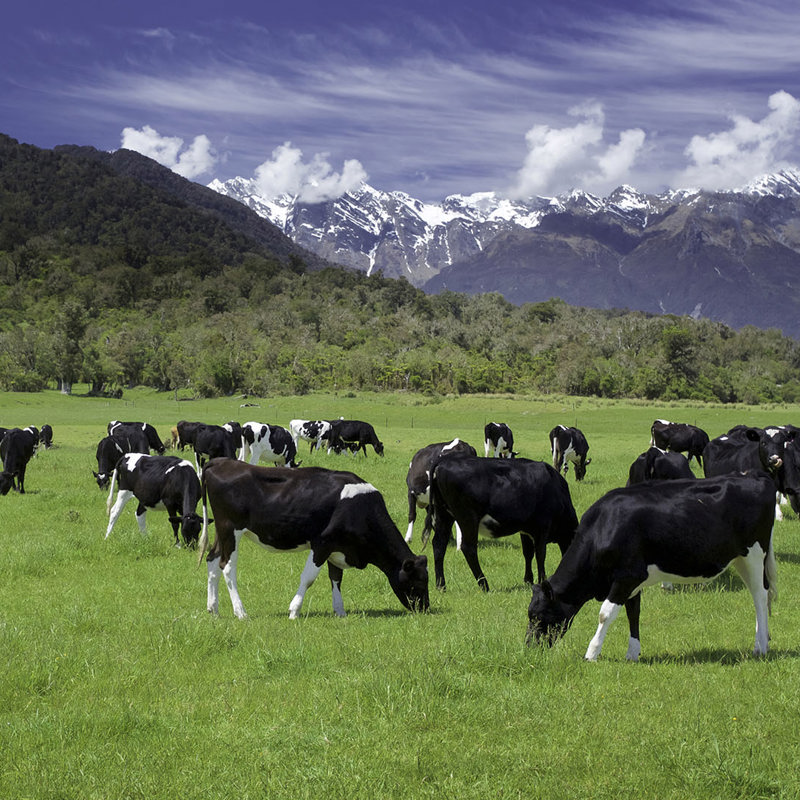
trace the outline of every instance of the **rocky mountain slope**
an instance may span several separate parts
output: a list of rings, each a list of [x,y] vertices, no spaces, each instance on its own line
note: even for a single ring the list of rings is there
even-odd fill
[[[572,304],[604,308],[617,307],[709,317],[737,326],[777,327],[792,335],[800,334],[800,184],[799,172],[784,171],[732,192],[675,191],[648,196],[624,185],[603,199],[578,190],[558,197],[512,202],[491,193],[449,197],[440,204],[427,204],[398,192],[380,192],[367,185],[334,201],[312,205],[297,203],[287,197],[272,202],[259,197],[254,182],[240,178],[209,187],[240,201],[271,221],[297,243],[324,258],[369,272],[380,270],[387,276],[404,277],[429,291],[499,292],[513,302],[540,301],[556,296]]]

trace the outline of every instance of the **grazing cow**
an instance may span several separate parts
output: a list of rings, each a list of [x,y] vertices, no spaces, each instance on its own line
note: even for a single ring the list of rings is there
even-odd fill
[[[709,436],[704,430],[693,425],[682,423],[673,423],[666,420],[655,420],[651,427],[651,436],[650,447],[654,446],[664,450],[687,453],[688,462],[695,458],[699,466],[703,467],[702,454],[709,441]]]
[[[415,556],[392,521],[382,496],[373,486],[352,473],[313,468],[295,470],[283,467],[267,468],[238,461],[219,460],[208,463],[203,472],[203,496],[204,520],[208,517],[208,502],[216,521],[216,539],[207,556],[208,578],[208,611],[218,614],[218,589],[220,574],[224,575],[236,617],[245,618],[246,614],[237,590],[236,572],[240,539],[245,535],[268,549],[286,552],[310,549],[297,592],[290,605],[289,617],[298,618],[305,593],[327,560],[335,614],[345,616],[340,589],[343,569],[349,567],[362,569],[371,563],[383,571],[400,602],[410,610],[427,610],[429,606],[427,559],[424,555]],[[208,525],[204,523],[201,541],[201,557],[208,545]]]
[[[665,580],[677,583],[705,582],[714,578],[732,563],[753,597],[756,616],[755,655],[768,652],[768,613],[776,595],[776,567],[772,538],[775,485],[767,474],[759,472],[699,480],[648,481],[610,492],[594,503],[583,516],[576,538],[549,580],[532,588],[527,639],[552,643],[564,633],[582,606],[592,598],[601,602],[598,628],[585,653],[586,660],[597,660],[608,629],[622,607],[626,609],[630,631],[627,659],[637,661],[641,650],[639,634],[640,592],[644,587]]]
[[[138,502],[136,517],[142,535],[146,533],[145,517],[148,509],[166,509],[173,529],[176,546],[180,546],[179,532],[187,546],[196,543],[202,527],[202,520],[195,511],[200,497],[200,482],[190,462],[175,456],[153,456],[137,453],[128,453],[121,458],[113,473],[107,504],[109,520],[105,538],[110,534],[125,505],[134,497]],[[119,486],[116,502],[112,505],[112,499],[117,481]]]
[[[431,480],[430,499],[423,537],[424,542],[432,529],[436,587],[445,590],[443,562],[453,523],[457,526],[457,548],[462,551],[481,589],[488,591],[488,582],[479,564],[477,550],[479,531],[497,538],[520,532],[525,565],[524,582],[533,584],[532,562],[535,555],[539,582],[545,579],[544,567],[547,543],[557,543],[563,554],[573,538],[578,522],[566,480],[547,463],[524,459],[488,459],[454,453],[435,464]]]
[[[384,446],[379,440],[372,425],[369,423],[357,420],[346,420],[340,419],[331,422],[331,426],[327,434],[323,434],[323,438],[327,438],[329,443],[328,452],[332,450],[337,454],[346,449],[355,454],[362,450],[366,458],[366,444],[372,445],[376,454],[384,456]]]
[[[587,456],[589,446],[583,433],[577,428],[558,425],[549,432],[549,438],[551,447],[553,468],[560,472],[563,468],[563,474],[567,474],[569,462],[573,462],[576,480],[580,481],[585,477],[586,468],[591,461]]]
[[[103,489],[108,485],[114,470],[121,457],[127,453],[134,453],[149,454],[150,450],[149,443],[143,430],[134,427],[128,433],[104,437],[98,444],[96,451],[96,458],[98,465],[98,471],[93,473],[99,488]]]
[[[648,480],[669,480],[685,478],[691,479],[695,477],[685,456],[677,452],[667,452],[655,447],[651,447],[636,458],[629,468],[628,486]]]
[[[0,442],[0,457],[3,467],[0,479],[0,494],[6,495],[12,488],[21,494],[25,493],[24,483],[27,465],[35,453],[39,442],[39,430],[34,426],[30,426],[23,429],[16,428],[8,429]]]
[[[405,538],[406,542],[411,543],[417,508],[426,509],[429,503],[430,479],[432,468],[442,456],[454,453],[467,453],[475,457],[476,453],[476,448],[457,438],[451,441],[431,444],[418,450],[412,458],[406,479],[408,490],[408,528]]]
[[[329,431],[331,426],[331,422],[324,420],[305,420],[295,419],[290,421],[290,430],[295,443],[296,449],[299,445],[299,439],[303,439],[310,442],[310,452],[320,448],[322,440]]]
[[[43,424],[40,430],[40,443],[45,449],[49,449],[52,447],[53,435],[53,428],[48,424]]]
[[[507,424],[491,422],[484,427],[484,437],[485,457],[508,458],[514,458],[517,454],[513,449],[513,433]]]
[[[200,476],[204,465],[208,459],[217,458],[227,458],[236,459],[237,451],[241,445],[241,428],[235,433],[230,426],[207,425],[201,424],[195,431],[194,449],[197,474]]]
[[[148,440],[149,448],[161,456],[166,449],[164,444],[154,427],[150,423],[136,422],[125,422],[113,421],[108,424],[108,435],[126,435],[135,430],[139,430],[143,431]]]
[[[254,422],[247,422],[241,427],[242,433],[242,445],[240,453],[240,460],[245,461],[249,450],[249,464],[257,464],[263,454],[267,460],[277,465],[295,467],[300,465],[295,460],[297,453],[295,442],[290,432],[281,426],[265,424]]]

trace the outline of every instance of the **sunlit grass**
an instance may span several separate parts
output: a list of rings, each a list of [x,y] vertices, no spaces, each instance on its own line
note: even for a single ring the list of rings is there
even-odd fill
[[[522,456],[548,459],[547,431],[557,422],[579,426],[587,435],[593,460],[583,484],[567,479],[579,514],[607,490],[624,483],[630,461],[647,446],[650,422],[658,416],[701,424],[713,437],[737,422],[760,424],[800,420],[798,408],[658,407],[567,398],[444,398],[315,395],[254,401],[257,407],[239,408],[242,399],[188,402],[142,390],[119,402],[56,395],[0,395],[0,425],[52,424],[56,447],[37,456],[28,469],[28,494],[0,497],[3,579],[0,596],[0,798],[97,798],[526,797],[792,797],[800,793],[796,728],[799,642],[800,526],[793,515],[776,526],[780,594],[771,621],[771,654],[753,659],[754,615],[749,593],[728,573],[707,587],[646,591],[642,601],[642,659],[637,665],[624,662],[628,630],[622,616],[611,629],[598,664],[581,660],[597,622],[597,603],[587,605],[554,649],[524,648],[528,591],[520,585],[523,566],[518,537],[483,544],[478,552],[493,591],[481,594],[461,554],[451,549],[446,556],[447,593],[431,591],[432,613],[413,616],[402,609],[379,570],[346,571],[342,591],[348,618],[334,618],[325,572],[308,593],[300,621],[288,621],[288,607],[304,563],[304,554],[272,555],[245,541],[239,563],[239,590],[251,619],[236,621],[223,586],[218,619],[205,613],[206,573],[191,550],[175,549],[164,513],[148,514],[148,537],[140,537],[131,503],[106,541],[106,496],[93,482],[94,449],[109,419],[147,419],[165,436],[178,419],[262,421],[286,424],[292,417],[352,417],[370,420],[386,446],[386,457],[332,457],[300,447],[304,463],[351,469],[378,486],[400,531],[406,530],[405,473],[416,448],[459,435],[479,448],[485,421],[508,421]],[[557,548],[549,549],[547,571],[558,564]],[[419,550],[420,518],[412,546]]]

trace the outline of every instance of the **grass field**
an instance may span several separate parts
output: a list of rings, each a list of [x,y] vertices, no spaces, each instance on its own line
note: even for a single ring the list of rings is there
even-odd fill
[[[29,464],[25,494],[0,498],[3,579],[0,590],[0,798],[631,798],[794,798],[800,796],[800,702],[800,522],[791,514],[775,528],[780,593],[771,618],[771,654],[753,659],[754,615],[751,597],[731,571],[706,587],[645,591],[642,602],[642,655],[639,664],[626,663],[627,625],[623,614],[609,633],[599,663],[585,663],[582,656],[597,624],[598,603],[586,605],[565,637],[552,650],[524,647],[529,591],[521,585],[523,566],[518,537],[480,544],[480,559],[493,591],[481,594],[460,552],[447,551],[447,593],[431,590],[431,613],[417,616],[403,610],[379,570],[346,571],[343,586],[346,619],[333,616],[326,572],[307,594],[300,621],[287,619],[306,554],[271,555],[244,541],[239,564],[239,589],[250,619],[236,621],[223,584],[218,619],[206,614],[206,571],[193,551],[175,549],[165,513],[148,514],[148,537],[140,537],[131,503],[106,541],[106,496],[92,480],[95,447],[110,419],[152,421],[164,438],[179,419],[215,422],[254,420],[288,425],[289,419],[351,417],[372,421],[386,448],[385,459],[301,453],[304,463],[353,470],[379,488],[400,531],[406,531],[406,471],[412,454],[424,444],[460,436],[482,451],[482,425],[491,420],[508,422],[521,455],[548,461],[547,433],[556,422],[580,427],[589,439],[592,461],[583,484],[567,477],[578,515],[607,490],[624,484],[629,464],[648,445],[650,424],[657,417],[698,424],[714,437],[735,424],[800,423],[800,408],[648,404],[571,398],[475,397],[436,399],[402,395],[316,395],[270,399],[181,401],[141,389],[118,401],[56,394],[0,394],[0,426],[52,424],[55,444]],[[558,549],[550,547],[547,572],[558,563]],[[420,518],[411,548],[419,551]]]

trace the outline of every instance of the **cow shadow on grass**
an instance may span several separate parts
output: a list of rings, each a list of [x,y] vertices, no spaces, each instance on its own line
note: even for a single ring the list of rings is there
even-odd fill
[[[718,664],[722,666],[735,666],[756,661],[770,662],[786,658],[800,658],[800,651],[796,648],[778,648],[772,649],[764,656],[754,656],[750,648],[732,649],[717,647],[704,647],[688,652],[675,652],[641,656],[640,663],[645,664],[684,664],[689,665],[712,664]]]
[[[776,552],[776,560],[780,563],[800,564],[800,554],[785,552]]]

